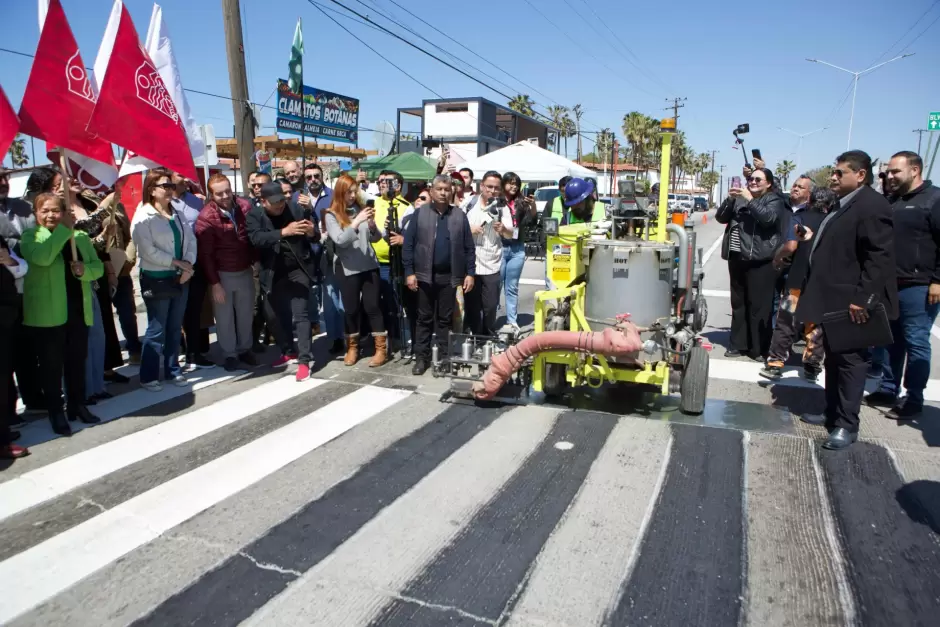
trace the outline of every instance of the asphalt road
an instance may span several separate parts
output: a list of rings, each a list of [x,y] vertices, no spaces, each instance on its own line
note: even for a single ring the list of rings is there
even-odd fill
[[[442,401],[448,381],[411,375],[407,364],[348,368],[327,359],[325,338],[318,339],[315,379],[302,383],[266,367],[232,375],[217,368],[195,372],[192,386],[151,393],[135,385],[112,386],[117,396],[93,408],[107,422],[58,439],[42,419],[21,428],[34,455],[0,468],[0,580],[4,592],[0,623],[15,625],[343,625],[467,625],[564,626],[609,625],[935,625],[940,605],[940,429],[933,407],[923,420],[899,425],[865,408],[860,442],[846,452],[831,454],[818,448],[824,431],[798,422],[797,414],[819,402],[821,391],[796,380],[765,387],[750,379],[750,364],[723,358],[721,334],[727,332],[729,311],[721,298],[710,298],[710,338],[714,344],[708,407],[702,417],[682,416],[671,399],[593,394],[572,399],[571,406],[474,404]],[[716,252],[706,265],[708,290],[727,290],[727,277]],[[722,230],[711,221],[698,227],[705,250]],[[521,311],[529,314],[536,285],[523,285]],[[538,262],[527,263],[525,278],[542,277]]]

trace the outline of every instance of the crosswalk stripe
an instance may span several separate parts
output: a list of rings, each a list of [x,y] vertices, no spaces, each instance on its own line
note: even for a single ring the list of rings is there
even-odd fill
[[[406,391],[366,386],[306,416],[177,478],[165,483],[11,558],[0,563],[0,581],[6,582],[7,603],[0,604],[0,622],[11,619],[59,593],[87,576],[211,506],[247,487],[379,413],[409,395]]]
[[[748,448],[747,489],[747,558],[748,562],[747,623],[754,626],[795,625],[851,625],[839,600],[839,575],[835,565],[836,557],[826,537],[826,522],[820,496],[812,464],[813,444],[805,438],[773,436],[751,432]]]
[[[846,561],[848,579],[855,597],[859,623],[869,625],[936,625],[940,602],[940,547],[934,531],[919,518],[923,511],[920,504],[910,500],[902,479],[897,474],[890,458],[884,449],[868,443],[857,443],[841,455],[820,455],[819,459],[833,506],[834,519]]]
[[[463,446],[404,495],[389,506],[331,554],[329,558],[308,571],[286,590],[251,617],[244,625],[291,625],[354,626],[367,624],[379,609],[464,531],[467,523],[512,476],[541,443],[555,423],[555,413],[528,407],[520,407],[510,411]]]
[[[135,463],[216,430],[225,427],[272,406],[325,384],[324,380],[311,379],[299,384],[291,377],[283,377],[170,420],[70,456],[19,476],[0,485],[0,520],[62,495],[78,487]]]
[[[599,625],[617,599],[634,551],[642,539],[645,516],[661,485],[658,480],[668,457],[671,433],[667,425],[658,422],[624,420],[618,424],[594,464],[573,504],[542,550],[508,622],[508,627],[523,627],[534,624],[550,624],[559,616],[564,616],[570,625]]]
[[[579,411],[563,413],[547,437],[487,505],[478,512],[459,535],[410,581],[397,598],[391,600],[371,625],[408,627],[449,623],[464,615],[476,617],[477,622],[500,623],[511,609],[516,596],[524,585],[529,568],[571,503],[617,422],[613,415]]]
[[[198,371],[187,376],[190,385],[180,387],[167,383],[162,390],[155,392],[143,389],[137,389],[101,402],[94,407],[94,413],[104,423],[134,414],[144,409],[175,398],[198,391],[217,384],[233,380],[238,375],[229,373],[220,368],[212,368]],[[26,446],[32,446],[59,437],[52,430],[48,420],[39,420],[31,423],[21,429],[22,437],[17,443]],[[71,422],[72,431],[76,432],[88,427],[79,422]]]
[[[744,451],[741,432],[692,426],[672,425],[674,436],[667,474],[635,565],[609,621],[617,625],[648,624],[653,616],[657,625],[738,625],[741,614],[745,581],[745,522],[743,517]]]

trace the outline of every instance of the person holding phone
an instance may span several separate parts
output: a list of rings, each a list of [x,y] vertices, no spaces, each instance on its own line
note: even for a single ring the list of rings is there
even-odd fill
[[[472,199],[468,207],[467,216],[475,246],[476,262],[476,288],[465,296],[465,325],[476,335],[493,335],[496,331],[496,318],[500,295],[501,271],[503,263],[503,253],[502,238],[511,235],[513,227],[512,220],[506,207],[500,207],[498,203],[501,183],[500,174],[493,170],[484,174],[480,187],[480,194]]]
[[[310,291],[315,271],[311,244],[319,241],[319,231],[316,224],[296,203],[290,202],[278,183],[268,182],[260,190],[261,206],[252,208],[246,220],[249,241],[258,252],[260,263],[260,285],[263,292],[263,306],[268,328],[272,331],[282,354],[274,363],[275,367],[285,366],[296,358],[298,364],[295,378],[299,382],[309,379],[312,360],[311,344],[312,340],[309,312]],[[284,323],[288,318],[292,325],[286,328]],[[294,349],[294,333],[297,338],[297,350]]]
[[[775,252],[783,241],[781,222],[785,218],[788,225],[790,211],[781,195],[774,191],[774,175],[768,168],[752,171],[745,187],[731,187],[729,196],[716,212],[716,221],[726,225],[722,246],[722,258],[728,261],[731,289],[732,318],[730,339],[726,356],[731,357],[746,356],[760,362],[769,350],[772,333],[773,306],[778,274],[772,263]]]
[[[519,285],[525,261],[525,245],[522,233],[538,219],[534,198],[521,195],[521,178],[515,172],[506,172],[502,178],[503,204],[506,208],[512,221],[512,230],[502,235],[503,245],[503,263],[501,271],[502,282],[504,286],[506,311],[506,329],[518,330],[517,314]]]
[[[363,310],[368,318],[375,344],[375,352],[368,366],[377,368],[387,361],[387,333],[380,304],[381,284],[379,264],[373,244],[382,238],[382,233],[375,221],[374,201],[360,203],[364,196],[355,180],[345,174],[340,176],[333,188],[333,201],[325,217],[326,230],[333,244],[337,260],[336,270],[344,309],[347,349],[344,364],[351,367],[357,363],[359,352],[360,321]]]

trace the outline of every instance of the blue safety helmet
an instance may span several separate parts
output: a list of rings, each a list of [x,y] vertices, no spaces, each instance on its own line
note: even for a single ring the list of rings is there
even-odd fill
[[[566,185],[564,191],[564,206],[570,207],[581,202],[593,194],[595,188],[594,183],[589,180],[578,178],[572,178]]]

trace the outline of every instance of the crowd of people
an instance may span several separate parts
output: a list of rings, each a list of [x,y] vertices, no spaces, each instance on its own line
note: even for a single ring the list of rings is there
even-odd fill
[[[432,337],[443,347],[450,329],[488,335],[496,331],[496,313],[504,294],[507,327],[517,328],[518,287],[525,255],[520,233],[537,220],[533,198],[524,196],[519,176],[487,171],[476,194],[470,170],[437,176],[428,185],[412,186],[408,201],[400,173],[382,170],[373,188],[364,178],[341,174],[328,188],[321,165],[288,161],[277,181],[269,173],[253,172],[246,196],[236,196],[224,174],[210,176],[203,196],[193,182],[162,168],[144,174],[140,205],[128,215],[118,188],[100,199],[73,180],[65,187],[60,173],[50,166],[32,171],[24,199],[10,198],[8,174],[0,173],[0,283],[0,401],[0,458],[17,458],[29,452],[15,443],[20,434],[12,429],[19,399],[28,414],[47,414],[54,432],[69,437],[73,420],[93,425],[101,421],[90,408],[110,396],[107,383],[129,383],[117,370],[125,361],[114,318],[121,327],[128,362],[139,365],[140,387],[156,393],[165,385],[188,386],[191,372],[219,365],[209,359],[209,328],[214,326],[223,367],[230,372],[257,365],[267,343],[280,349],[274,368],[296,364],[296,381],[309,379],[313,362],[312,340],[324,330],[330,343],[329,352],[351,366],[359,361],[363,338],[371,338],[370,368],[384,365],[392,350],[402,350],[413,362],[413,374],[422,374],[430,367]],[[133,273],[135,267],[147,322],[142,334],[138,330]]]
[[[825,371],[825,412],[801,416],[806,423],[824,425],[830,434],[823,447],[842,450],[857,440],[861,402],[887,408],[886,417],[897,420],[917,419],[922,413],[931,360],[930,335],[940,304],[940,190],[923,177],[923,160],[914,151],[897,152],[880,175],[882,192],[875,191],[872,158],[863,151],[851,150],[836,157],[827,188],[818,188],[809,176],[798,176],[786,198],[771,171],[755,158],[754,168],[744,167],[745,186],[733,187],[715,214],[718,222],[726,225],[721,251],[729,267],[732,313],[728,357],[748,358],[765,363],[760,375],[778,380],[793,347],[803,344],[803,376],[813,382]],[[878,339],[880,328],[890,329],[891,345],[866,344],[865,338]],[[879,390],[864,397],[866,377],[881,378]],[[840,315],[844,322],[863,325],[856,334],[840,329]],[[902,383],[907,395],[900,398]]]

